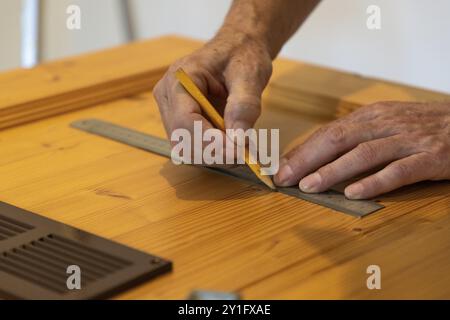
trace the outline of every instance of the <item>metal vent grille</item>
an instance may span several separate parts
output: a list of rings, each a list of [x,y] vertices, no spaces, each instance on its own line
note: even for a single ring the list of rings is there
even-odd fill
[[[66,282],[67,280],[67,266],[71,265],[75,265],[79,266],[83,273],[81,279],[83,288],[95,281],[105,277],[130,265],[130,262],[111,256],[99,251],[94,250],[72,241],[56,235],[52,234],[3,253],[0,257],[0,270],[21,278],[25,279],[60,294],[68,293]]]
[[[17,235],[28,231],[29,230],[33,229],[33,227],[29,225],[9,218],[4,216],[0,215],[0,241]]]
[[[171,262],[152,255],[141,252],[24,210],[0,202],[0,222],[3,238],[0,242],[0,298],[51,299],[86,299],[107,297],[161,274],[171,270],[172,266]],[[81,290],[72,290],[67,287],[67,279],[71,275],[67,273],[68,267],[74,265],[80,268],[81,274]]]

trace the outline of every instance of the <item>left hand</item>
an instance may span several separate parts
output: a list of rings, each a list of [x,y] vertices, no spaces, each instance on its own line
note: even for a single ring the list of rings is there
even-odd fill
[[[290,186],[298,183],[302,191],[311,193],[322,192],[339,183],[381,166],[382,169],[346,187],[345,192],[346,197],[352,199],[367,199],[413,183],[425,180],[441,180],[450,179],[450,103],[418,103],[396,102],[381,102],[363,107],[349,115],[333,122],[318,130],[303,143],[292,150],[281,160],[279,173],[273,179],[278,186]]]

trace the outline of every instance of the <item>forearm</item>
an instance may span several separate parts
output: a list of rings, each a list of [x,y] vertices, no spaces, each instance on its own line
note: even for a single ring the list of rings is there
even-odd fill
[[[215,38],[238,37],[250,37],[259,41],[266,47],[272,58],[275,58],[286,41],[290,38],[306,19],[320,1],[321,0],[234,0],[230,10],[221,29]]]

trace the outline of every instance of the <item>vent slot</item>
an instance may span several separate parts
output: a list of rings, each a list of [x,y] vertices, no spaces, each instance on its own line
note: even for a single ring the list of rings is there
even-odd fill
[[[26,232],[33,229],[33,227],[29,225],[12,219],[4,216],[0,214],[0,242],[1,240],[5,240],[7,239]]]

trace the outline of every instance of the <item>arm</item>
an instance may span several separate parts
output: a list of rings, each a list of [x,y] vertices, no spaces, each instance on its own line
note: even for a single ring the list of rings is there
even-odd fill
[[[158,83],[153,91],[167,132],[169,136],[174,129],[181,128],[192,130],[194,121],[201,120],[205,129],[212,127],[210,123],[204,118],[198,105],[179,85],[175,78],[174,73],[180,66],[184,69],[213,103],[224,115],[226,127],[246,129],[253,126],[260,114],[261,95],[271,75],[272,69],[272,60],[278,53],[283,45],[307,17],[320,0],[235,0],[229,12],[223,25],[215,37],[199,50],[173,64],[162,80]]]
[[[320,1],[318,0],[270,0],[266,1],[256,0],[235,0],[218,35],[218,36],[240,32],[259,40],[263,43],[272,58],[275,58],[284,44],[296,31],[306,19]]]

